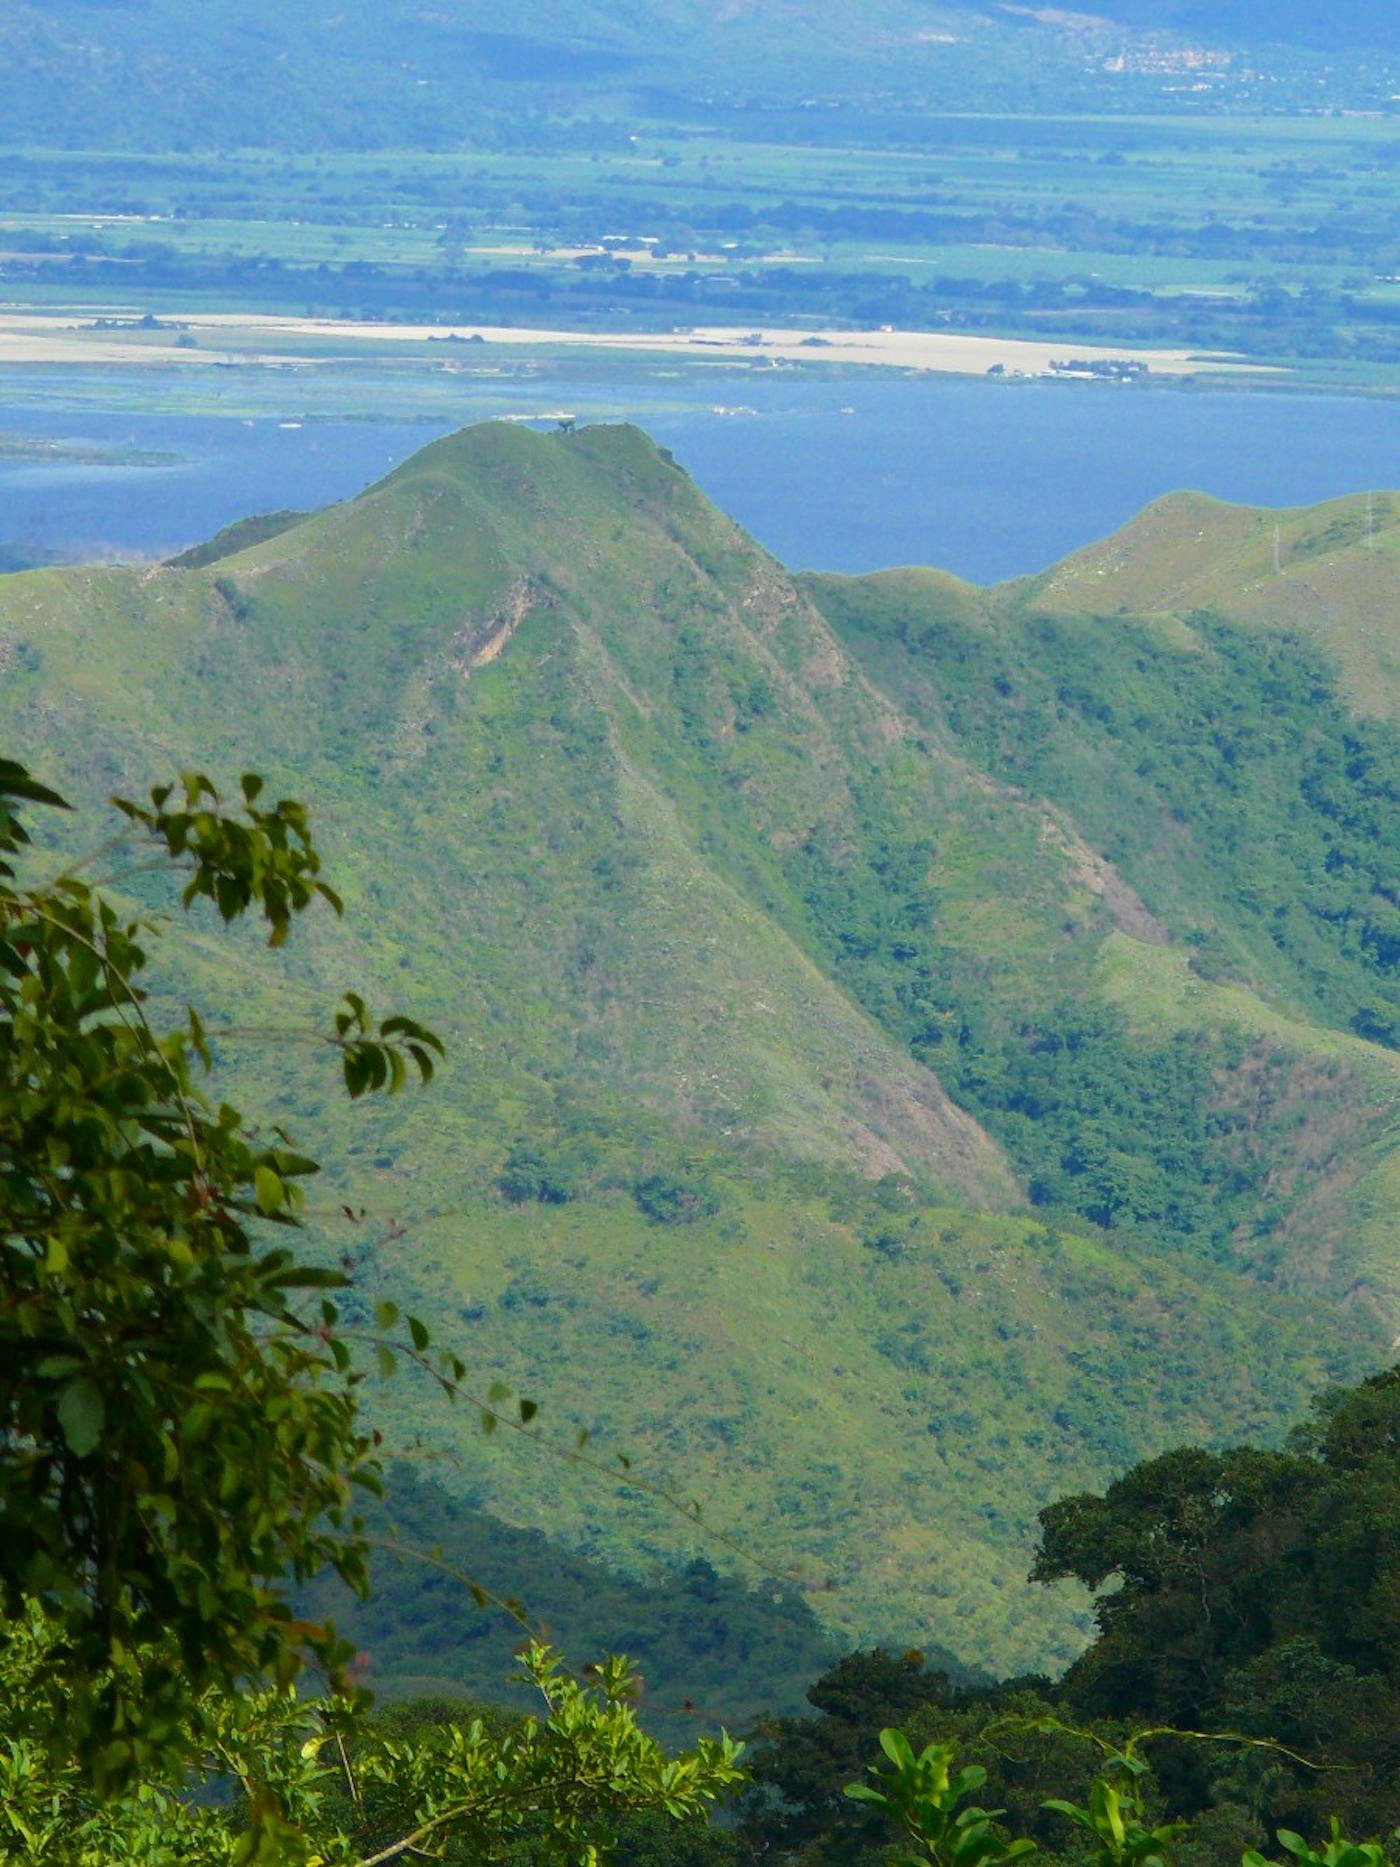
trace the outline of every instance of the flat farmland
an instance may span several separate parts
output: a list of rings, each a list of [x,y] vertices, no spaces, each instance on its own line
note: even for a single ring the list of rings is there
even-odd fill
[[[367,323],[463,324],[617,333],[708,326],[845,332],[880,328],[1109,348],[1236,356],[1321,386],[1392,389],[1400,360],[1400,172],[1391,122],[1383,117],[1105,117],[939,116],[888,125],[854,115],[841,141],[756,134],[642,121],[606,148],[304,155],[238,150],[221,156],[15,150],[0,171],[0,298],[16,312],[115,303],[125,311],[253,311]]]

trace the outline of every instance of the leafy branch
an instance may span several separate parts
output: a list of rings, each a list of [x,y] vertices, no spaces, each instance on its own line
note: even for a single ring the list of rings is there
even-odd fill
[[[878,1738],[889,1767],[870,1766],[876,1784],[850,1783],[843,1792],[850,1799],[883,1810],[920,1849],[918,1857],[899,1862],[901,1867],[999,1867],[1035,1851],[1034,1841],[1004,1837],[993,1825],[1001,1812],[958,1806],[987,1779],[980,1764],[953,1771],[954,1745],[934,1742],[916,1754],[903,1731],[887,1727]],[[1058,1797],[1042,1801],[1041,1808],[1063,1817],[1088,1838],[1093,1867],[1172,1867],[1178,1842],[1189,1833],[1189,1822],[1150,1820],[1143,1801],[1148,1767],[1140,1752],[1145,1744],[1163,1737],[1241,1744],[1277,1752],[1312,1769],[1322,1767],[1273,1741],[1232,1733],[1203,1733],[1160,1726],[1137,1730],[1124,1743],[1113,1743],[1097,1732],[1082,1730],[1051,1717],[998,1721],[1006,1725],[1075,1737],[1096,1745],[1117,1782],[1102,1774],[1091,1783],[1085,1804]],[[1278,1839],[1291,1859],[1285,1867],[1392,1867],[1380,1844],[1347,1842],[1334,1818],[1328,1840],[1318,1852],[1293,1831],[1279,1830]],[[1281,1867],[1255,1851],[1246,1850],[1240,1867]],[[995,1722],[982,1732],[984,1739],[999,1726]]]
[[[290,1291],[345,1284],[345,1277],[271,1245],[264,1228],[300,1226],[303,1183],[320,1169],[279,1130],[269,1146],[251,1139],[236,1108],[207,1100],[197,1079],[214,1067],[207,1030],[195,1008],[167,1030],[152,1022],[145,979],[156,922],[123,914],[71,866],[43,885],[22,886],[16,871],[31,846],[27,813],[64,802],[12,761],[0,761],[0,1507],[0,1609],[11,1620],[37,1601],[56,1619],[64,1649],[49,1699],[52,1720],[98,1780],[116,1783],[167,1753],[204,1688],[250,1677],[286,1681],[312,1653],[335,1670],[341,1653],[332,1631],[296,1621],[281,1589],[329,1563],[356,1590],[367,1585],[353,1486],[378,1487],[376,1443],[357,1418],[358,1369],[348,1366],[325,1330],[301,1328],[287,1308]],[[245,776],[234,807],[195,773],[151,792],[149,806],[114,800],[127,821],[182,877],[185,908],[208,899],[225,921],[256,915],[276,947],[315,901],[342,908],[323,876],[304,807],[288,799],[264,807],[260,779]],[[434,1033],[401,1014],[374,1020],[360,996],[347,992],[328,1030],[351,1099],[430,1080],[443,1047]],[[170,1635],[181,1663],[150,1659]]]

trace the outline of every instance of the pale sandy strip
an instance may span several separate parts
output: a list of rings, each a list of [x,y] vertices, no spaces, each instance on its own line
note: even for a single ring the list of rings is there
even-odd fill
[[[236,356],[202,350],[194,351],[177,349],[173,346],[138,345],[120,340],[107,333],[90,340],[72,336],[59,337],[0,329],[0,364],[136,364],[247,363],[255,360],[246,353]]]
[[[812,332],[754,327],[751,334],[720,326],[661,333],[606,333],[475,325],[382,324],[236,313],[199,313],[181,316],[178,323],[192,331],[216,333],[231,350],[221,353],[125,340],[119,332],[91,330],[89,320],[0,313],[0,362],[58,361],[196,363],[218,362],[309,363],[318,358],[253,355],[243,349],[239,339],[301,337],[348,345],[421,344],[433,339],[482,337],[487,344],[518,348],[573,347],[711,358],[876,365],[918,371],[982,374],[995,365],[1029,375],[1047,375],[1051,361],[1076,358],[1146,363],[1154,373],[1252,372],[1260,367],[1232,361],[1201,361],[1185,350],[1152,350],[1086,345],[1069,338],[1047,341],[1007,339],[962,333],[903,331]],[[822,337],[821,345],[803,343],[804,336]],[[759,343],[742,341],[747,334],[759,337]]]

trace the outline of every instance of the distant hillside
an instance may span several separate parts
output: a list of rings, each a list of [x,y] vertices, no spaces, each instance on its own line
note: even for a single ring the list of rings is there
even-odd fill
[[[673,1739],[691,1715],[738,1731],[760,1716],[801,1711],[807,1686],[835,1659],[838,1647],[799,1594],[766,1578],[720,1574],[705,1560],[652,1577],[619,1576],[597,1561],[565,1552],[538,1531],[518,1530],[466,1504],[409,1465],[392,1470],[383,1507],[373,1511],[372,1531],[379,1543],[375,1594],[365,1602],[326,1578],[302,1590],[297,1611],[328,1619],[358,1648],[356,1671],[381,1701],[425,1696],[512,1703],[534,1710],[533,1687],[514,1683],[524,1621],[580,1671],[607,1653],[625,1653],[643,1678],[642,1721]],[[513,1606],[519,1619],[499,1606],[477,1607],[466,1582]],[[934,1650],[929,1663],[959,1672],[955,1659]]]
[[[342,1166],[324,1204],[365,1211],[327,1241],[361,1256],[368,1290],[422,1306],[486,1387],[498,1376],[540,1401],[550,1442],[567,1450],[578,1427],[678,1494],[681,1513],[560,1461],[491,1440],[400,1381],[375,1401],[391,1439],[450,1454],[471,1504],[641,1574],[678,1557],[732,1558],[682,1515],[688,1497],[760,1560],[760,1577],[799,1567],[815,1613],[849,1638],[901,1631],[994,1671],[1057,1663],[1083,1636],[1082,1610],[1023,1584],[1035,1510],[1169,1444],[1277,1431],[1310,1390],[1376,1364],[1400,1325],[1395,672],[1400,526],[1391,498],[1262,516],[1180,496],[1042,577],[984,592],[932,571],[794,579],[706,501],[678,465],[631,427],[548,435],[492,423],[433,444],[353,502],[227,538],[197,567],[46,570],[0,579],[0,712],[7,748],[78,800],[138,789],[182,764],[226,775],[252,765],[311,800],[347,907],[275,974],[206,927],[182,941],[182,979],[235,1025],[282,1026],[357,980],[443,1029],[451,1061],[433,1094],[375,1115],[340,1110],[308,1053],[225,1046],[242,1092]]]
[[[645,8],[611,0],[575,7],[547,0],[516,22],[482,0],[448,0],[430,9],[402,0],[352,0],[333,9],[294,12],[276,0],[211,0],[193,11],[170,0],[0,0],[0,97],[31,143],[158,148],[275,146],[338,148],[451,146],[480,134],[483,111],[492,119],[491,135],[509,136],[504,119],[524,112],[523,141],[540,137],[540,114],[581,111],[607,117],[635,111],[637,89],[704,96],[717,84],[731,97],[759,88],[796,102],[805,84],[829,88],[843,76],[867,82],[897,70],[896,53],[962,69],[956,46],[922,36],[955,22],[959,34],[983,41],[1018,37],[967,6],[930,7],[921,0],[881,0],[874,11],[845,0],[820,0],[796,11],[771,0],[723,11],[688,0],[663,0]]]
[[[1163,30],[1199,38],[1211,44],[1232,43],[1257,46],[1283,43],[1328,50],[1354,51],[1361,47],[1400,51],[1400,19],[1394,9],[1368,0],[1329,0],[1321,6],[1314,0],[1087,0],[1081,11],[1114,20],[1141,31]]]
[[[1298,0],[1267,6],[1260,0],[1114,0],[1069,10],[957,0],[757,0],[738,8],[665,0],[640,8],[623,0],[594,0],[579,6],[544,0],[518,21],[480,0],[444,0],[429,9],[404,0],[361,0],[299,12],[273,0],[208,0],[196,9],[158,0],[0,0],[0,104],[26,144],[158,150],[266,147],[307,149],[442,148],[482,139],[529,149],[597,138],[599,122],[630,123],[640,110],[661,115],[736,103],[793,106],[815,94],[876,102],[881,109],[1048,108],[1067,88],[1083,89],[1085,39],[1111,50],[1128,33],[1257,46],[1283,42],[1361,57],[1371,48],[1400,48],[1394,10],[1349,0],[1323,9]]]

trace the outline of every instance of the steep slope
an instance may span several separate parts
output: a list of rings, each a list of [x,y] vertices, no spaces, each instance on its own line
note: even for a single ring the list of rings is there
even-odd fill
[[[1017,640],[1022,668],[1059,682],[1061,650],[1022,619],[1027,591],[977,593],[933,573],[797,582],[703,500],[683,471],[631,428],[551,435],[491,424],[433,445],[365,494],[191,568],[44,571],[0,580],[0,710],[8,746],[77,798],[139,788],[175,765],[260,769],[312,799],[350,914],[320,924],[277,976],[203,928],[184,941],[181,980],[238,1022],[284,1024],[354,980],[442,1027],[453,1061],[432,1098],[348,1122],[301,1053],[227,1057],[255,1102],[342,1164],[333,1192],[370,1216],[349,1230],[368,1289],[422,1305],[480,1373],[531,1391],[561,1451],[579,1425],[688,1498],[773,1569],[801,1562],[819,1614],[849,1634],[919,1636],[991,1667],[1043,1664],[1072,1650],[1078,1612],[1023,1587],[1028,1531],[1039,1503],[1171,1442],[1278,1425],[1308,1390],[1376,1359],[1397,1318],[1379,1203],[1362,1262],[1348,1228],[1389,1167],[1390,1061],[1285,965],[1213,984],[1194,971],[1181,901],[1107,849],[1093,812],[1116,810],[1123,760],[1116,732],[1082,714],[1083,795],[1063,796],[1053,763],[1027,782],[1028,709],[980,657]],[[714,1548],[685,1517],[546,1455],[513,1455],[398,1383],[377,1402],[395,1440],[452,1460],[469,1501],[631,1565]],[[1221,887],[1236,857],[1217,817],[1206,820],[1177,892]],[[1174,647],[1138,678],[1162,719],[1176,719],[1176,674],[1204,664]],[[1340,1083],[1337,1127],[1296,1129],[1309,1084],[1294,1056]],[[1254,953],[1254,925],[1220,908],[1221,938]],[[1320,721],[1320,744],[1345,742],[1344,710]]]
[[[535,1070],[631,1093],[670,1119],[696,1119],[800,1155],[928,1174],[948,1191],[985,1201],[1014,1198],[1014,1179],[998,1152],[924,1071],[822,974],[704,850],[727,834],[714,798],[674,760],[673,733],[692,703],[680,686],[692,616],[703,616],[709,670],[694,679],[731,712],[764,680],[782,697],[749,788],[769,837],[785,823],[842,819],[842,750],[799,676],[836,652],[823,622],[791,596],[780,574],[639,437],[620,432],[564,449],[511,426],[487,426],[429,448],[364,498],[316,517],[193,578],[181,573],[88,579],[77,632],[67,640],[73,686],[111,689],[137,745],[147,692],[92,656],[90,601],[108,616],[155,608],[176,656],[164,711],[183,748],[227,767],[248,743],[246,718],[208,720],[208,680],[217,669],[256,714],[259,755],[327,800],[370,783],[378,809],[357,816],[353,857],[372,900],[402,838],[417,870],[408,906],[418,962],[454,976],[461,876],[490,876],[474,930],[483,950],[471,980],[478,1040]],[[52,682],[63,650],[51,636],[44,649]],[[790,602],[781,638],[762,634]],[[463,807],[444,817],[440,800],[457,795]]]
[[[1376,1298],[1391,1316],[1397,1289],[1395,1106],[1400,1067],[1400,878],[1396,861],[1400,798],[1400,535],[1393,498],[1381,495],[1276,515],[1178,494],[1039,578],[980,593],[914,571],[861,580],[811,579],[808,586],[871,673],[923,723],[1016,790],[1047,801],[1104,865],[1105,887],[1131,890],[1159,937],[1102,940],[1077,973],[1077,1001],[1109,1008],[1114,1024],[1086,1035],[1098,1068],[1117,1074],[1123,1044],[1148,1045],[1141,1062],[1196,1056],[1199,1121],[1189,1131],[1207,1202],[1188,1211],[1140,1177],[1149,1148],[1118,1176],[1086,1156],[1082,1136],[1049,1101],[1029,1051],[1076,1028],[1075,1016],[1027,1017],[1037,997],[1034,980],[1009,993],[1023,1020],[1006,1045],[1003,1080],[967,1080],[965,1096],[1031,1174],[1033,1198],[1076,1197],[1065,1177],[1120,1203],[1119,1216],[1185,1236],[1282,1281],[1323,1279],[1339,1299]],[[1057,1097],[1071,1066],[1052,1043]]]
[[[797,1592],[768,1584],[755,1589],[743,1575],[721,1575],[704,1560],[654,1577],[618,1576],[605,1565],[563,1550],[538,1531],[513,1529],[401,1465],[391,1472],[383,1505],[375,1511],[374,1534],[400,1552],[382,1551],[384,1583],[365,1601],[326,1576],[303,1590],[298,1610],[333,1622],[357,1650],[356,1670],[381,1701],[426,1696],[511,1704],[533,1712],[532,1689],[518,1678],[522,1626],[505,1612],[464,1613],[460,1575],[465,1573],[499,1600],[517,1602],[573,1668],[581,1670],[607,1652],[624,1651],[644,1679],[640,1715],[657,1733],[673,1732],[685,1709],[736,1732],[775,1712],[801,1713],[807,1686],[835,1660],[840,1648]],[[956,1660],[933,1649],[928,1664],[957,1671]],[[409,1551],[439,1552],[443,1567],[415,1561]]]

